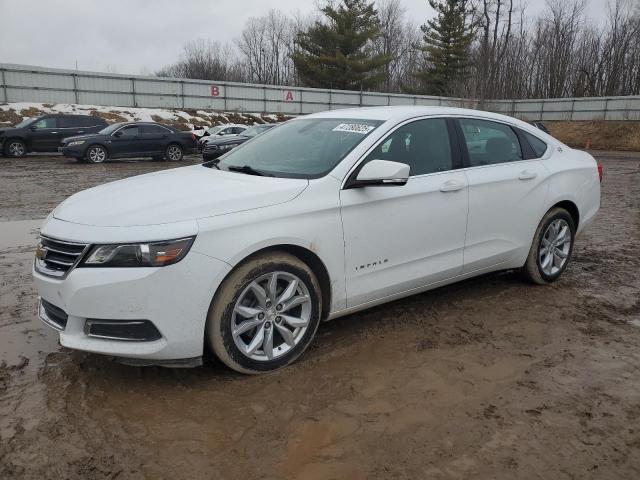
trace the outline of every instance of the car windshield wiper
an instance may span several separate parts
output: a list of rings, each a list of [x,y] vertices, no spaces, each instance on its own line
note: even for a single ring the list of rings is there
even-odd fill
[[[273,177],[274,175],[263,172],[255,169],[249,165],[235,166],[227,166],[227,170],[231,171],[243,173],[251,175],[262,176],[266,176]]]
[[[219,170],[220,170],[220,166],[219,168],[218,164],[220,160],[221,159],[213,159],[215,160],[208,161],[203,163],[202,165],[208,168],[214,167]]]

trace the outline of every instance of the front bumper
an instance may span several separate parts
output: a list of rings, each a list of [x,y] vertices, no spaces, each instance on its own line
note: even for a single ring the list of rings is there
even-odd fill
[[[78,146],[62,146],[58,147],[57,151],[65,156],[70,157],[83,157],[85,152],[86,147],[83,145]]]
[[[205,323],[210,303],[219,284],[229,271],[231,266],[222,261],[191,251],[183,260],[172,266],[153,268],[75,268],[63,279],[43,275],[34,269],[33,274],[37,290],[44,302],[63,312],[67,317],[64,327],[60,328],[60,321],[53,325],[39,314],[45,323],[59,331],[61,345],[69,348],[114,356],[160,363],[171,363],[177,360],[201,357],[203,352]],[[148,340],[116,340],[91,336],[91,322],[101,320],[125,322],[148,321],[156,328],[160,335]]]

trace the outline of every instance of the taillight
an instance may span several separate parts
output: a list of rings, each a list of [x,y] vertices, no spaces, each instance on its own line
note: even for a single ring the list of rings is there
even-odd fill
[[[603,168],[602,164],[598,163],[597,166],[599,178],[600,182],[602,182],[603,174]]]

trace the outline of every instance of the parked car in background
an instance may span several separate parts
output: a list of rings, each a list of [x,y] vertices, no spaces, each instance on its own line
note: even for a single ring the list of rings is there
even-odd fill
[[[546,126],[545,126],[543,122],[539,121],[530,122],[531,124],[540,130],[548,134],[550,133]]]
[[[94,134],[69,137],[64,139],[59,150],[65,156],[92,163],[101,163],[108,159],[150,157],[157,160],[164,159],[172,161],[180,161],[185,154],[195,153],[197,147],[196,138],[193,133],[180,131],[172,127],[152,122],[124,122],[113,124]]]
[[[139,364],[196,365],[207,345],[226,365],[240,372],[253,374],[274,370],[295,361],[309,345],[322,321],[493,271],[517,270],[536,285],[556,282],[568,266],[577,236],[593,221],[600,205],[600,168],[590,153],[573,149],[527,123],[498,114],[465,109],[409,106],[340,109],[296,118],[211,162],[133,177],[74,194],[53,210],[44,222],[34,265],[35,284],[41,298],[39,314],[43,322],[59,331],[62,346],[120,357]],[[464,289],[456,289],[455,296],[464,297]]]
[[[229,137],[212,138],[204,144],[202,152],[204,161],[215,159],[250,139],[267,131],[276,126],[278,124],[261,124],[250,127],[240,134]]]
[[[63,138],[75,135],[95,133],[107,127],[108,123],[103,119],[97,116],[83,115],[52,114],[34,118],[25,119],[16,126],[8,128],[0,128],[0,153],[12,157],[21,157],[30,152],[57,152]]]
[[[198,140],[199,148],[202,149],[205,143],[212,139],[222,137],[231,137],[236,136],[240,134],[250,127],[246,125],[236,124],[224,124],[208,128],[204,133]]]

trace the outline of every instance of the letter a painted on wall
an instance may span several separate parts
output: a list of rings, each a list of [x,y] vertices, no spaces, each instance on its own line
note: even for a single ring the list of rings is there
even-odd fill
[[[292,91],[291,90],[287,90],[285,96],[285,101],[294,101],[294,96]]]

